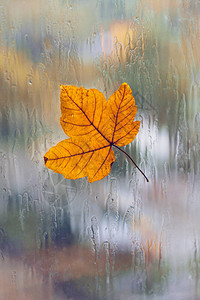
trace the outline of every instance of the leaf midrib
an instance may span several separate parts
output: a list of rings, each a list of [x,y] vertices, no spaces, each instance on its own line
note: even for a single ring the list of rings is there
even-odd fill
[[[112,146],[113,144],[113,142],[112,142],[105,137],[102,133],[93,123],[89,118],[83,109],[70,97],[67,91],[66,92],[67,94],[70,99],[81,111],[89,122],[102,137]],[[95,98],[95,103],[96,101],[96,96]]]
[[[86,151],[79,153],[66,156],[54,158],[50,158],[47,160],[53,160],[64,159],[73,157],[86,154],[89,153],[97,151],[104,149],[108,147],[111,147],[110,143],[109,145],[103,146],[99,148]]]

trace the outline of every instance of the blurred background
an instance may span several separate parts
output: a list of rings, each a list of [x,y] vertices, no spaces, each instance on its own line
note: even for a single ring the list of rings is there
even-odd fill
[[[67,299],[104,300],[184,299],[193,300],[200,299],[200,102],[200,23],[200,2],[196,0],[70,0],[0,0],[0,299],[61,300]],[[140,131],[135,140],[124,148],[133,158],[149,178],[149,184],[127,159],[116,152],[116,160],[109,175],[102,180],[91,184],[85,178],[74,181],[65,179],[44,166],[43,156],[49,148],[66,138],[60,126],[60,84],[73,85],[99,89],[108,98],[125,81],[132,89],[138,108],[137,119],[141,121]]]

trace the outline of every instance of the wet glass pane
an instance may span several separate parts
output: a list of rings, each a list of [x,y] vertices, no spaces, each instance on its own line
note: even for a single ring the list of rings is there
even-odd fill
[[[69,299],[107,300],[180,299],[196,300],[200,298],[200,229],[200,67],[199,51],[200,47],[200,2],[196,0],[80,0],[37,0],[33,1],[17,0],[0,0],[0,299],[60,300]],[[89,183],[86,178],[71,180],[45,167],[43,157],[48,150],[66,137],[60,125],[60,84],[95,88],[104,93],[107,99],[116,91],[123,82],[127,82],[131,87],[138,109],[136,119],[142,121],[136,140],[122,148],[130,155],[149,178],[149,184],[128,158],[115,150],[116,160],[109,175],[100,181]]]

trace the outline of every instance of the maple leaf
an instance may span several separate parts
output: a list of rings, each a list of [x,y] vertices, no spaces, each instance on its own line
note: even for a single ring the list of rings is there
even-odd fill
[[[140,125],[140,121],[133,121],[137,111],[137,106],[135,106],[135,101],[130,87],[124,82],[117,91],[107,101],[102,93],[96,89],[90,89],[80,88],[73,86],[61,86],[61,116],[60,120],[62,128],[69,138],[62,141],[52,148],[44,155],[45,166],[69,179],[76,179],[88,176],[88,181],[91,182],[102,179],[109,174],[112,165],[115,160],[115,156],[112,147],[114,147],[126,154],[129,158],[145,177],[148,182],[148,180],[144,173],[142,172],[131,157],[120,147],[128,144],[133,141],[139,130]]]

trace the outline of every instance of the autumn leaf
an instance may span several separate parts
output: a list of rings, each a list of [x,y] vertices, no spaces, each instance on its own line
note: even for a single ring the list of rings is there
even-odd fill
[[[48,151],[43,158],[47,167],[69,179],[76,179],[88,176],[88,181],[93,182],[101,179],[108,175],[111,169],[111,166],[115,160],[115,156],[112,147],[114,147],[126,154],[129,158],[148,180],[144,173],[138,167],[130,156],[120,147],[128,144],[133,141],[139,130],[140,125],[140,121],[133,121],[137,111],[137,106],[135,106],[135,101],[130,87],[124,82],[117,91],[107,101],[102,93],[96,89],[90,89],[80,88],[73,86],[61,86],[61,115],[60,122],[64,131],[69,138],[62,141]]]

